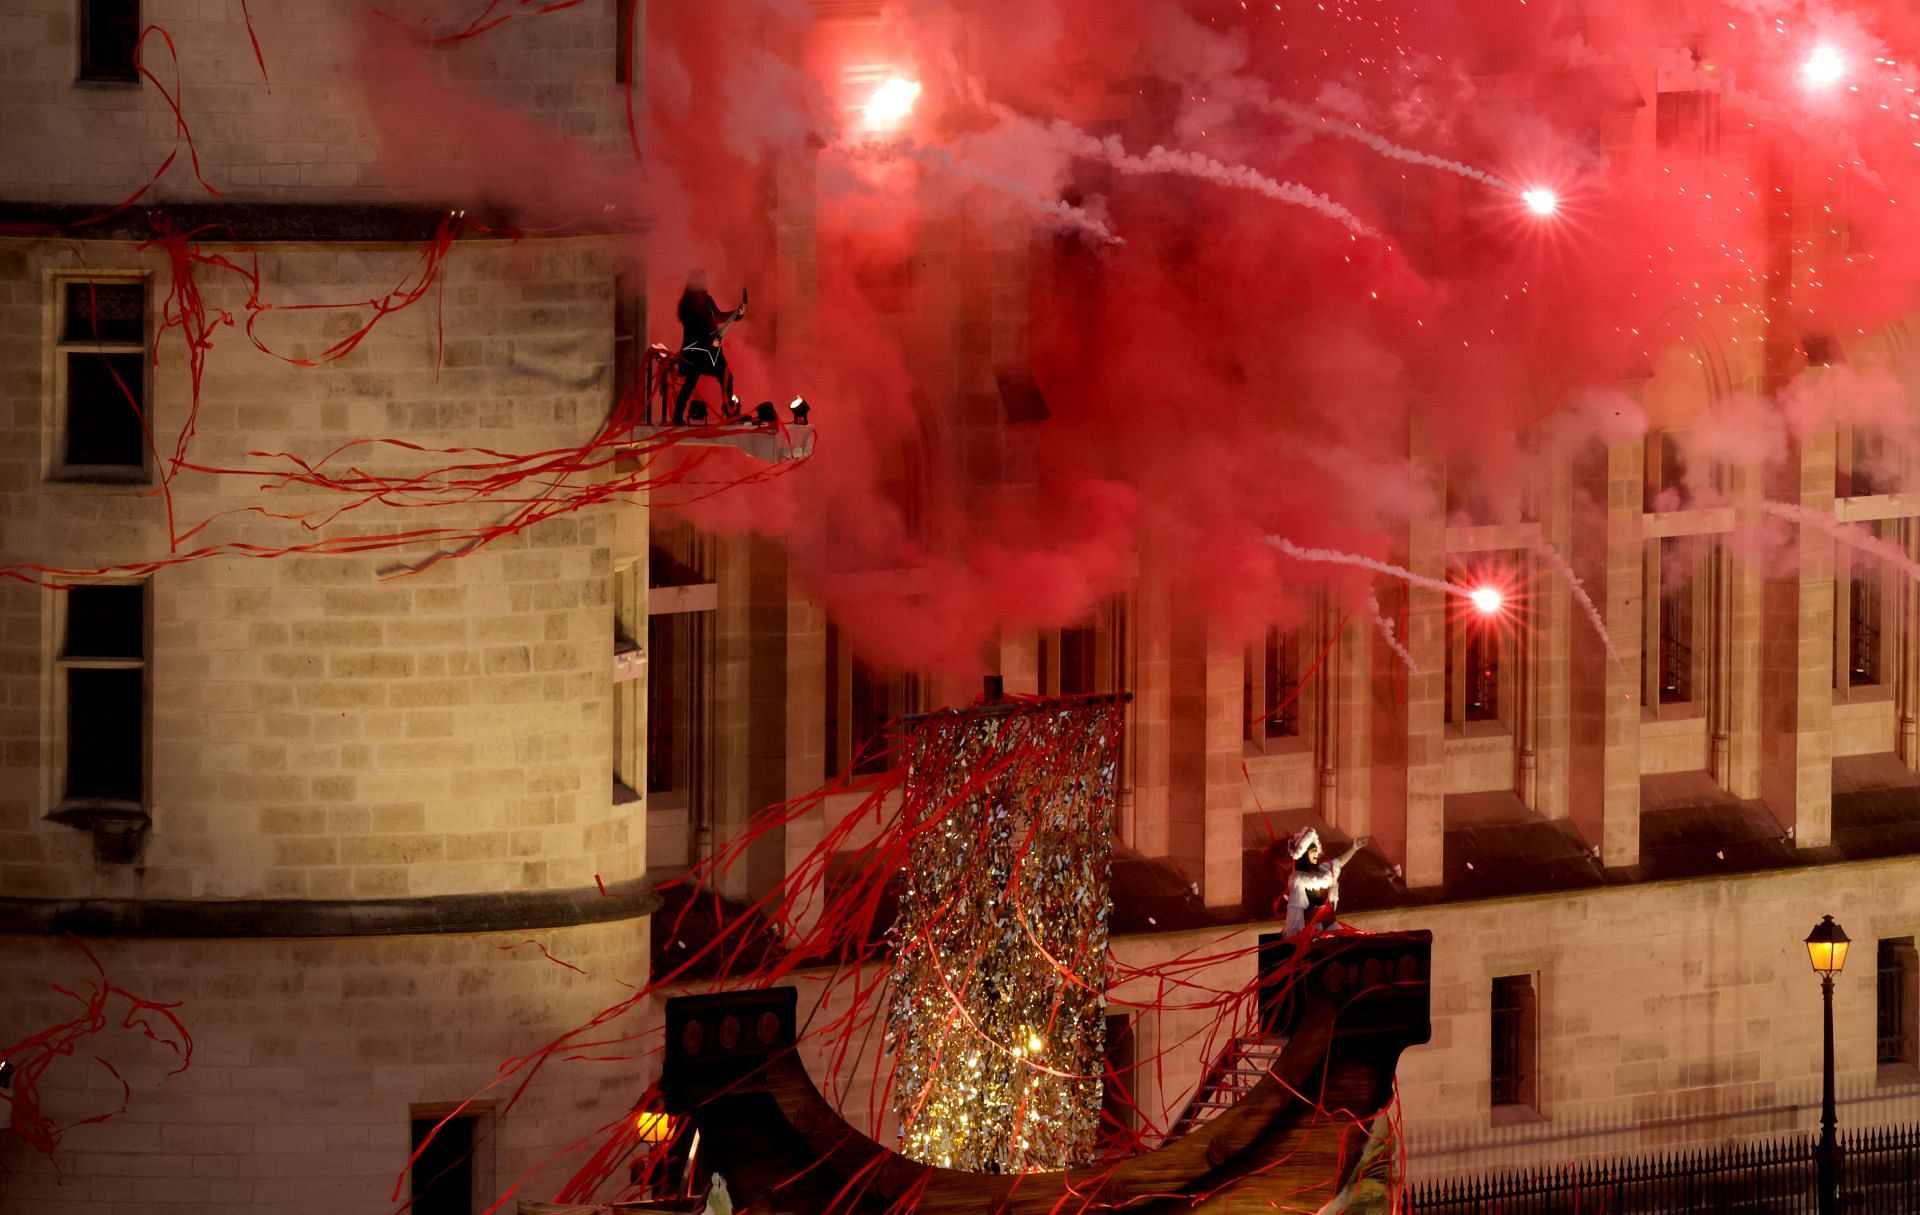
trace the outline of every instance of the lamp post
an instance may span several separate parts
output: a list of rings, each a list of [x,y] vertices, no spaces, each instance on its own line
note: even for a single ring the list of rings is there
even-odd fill
[[[1824,1010],[1823,1094],[1820,1141],[1817,1158],[1818,1210],[1821,1215],[1837,1215],[1839,1209],[1838,1194],[1839,1172],[1835,1103],[1835,1065],[1833,1023],[1833,977],[1843,969],[1850,941],[1842,928],[1827,914],[1805,940],[1813,970],[1821,976]]]

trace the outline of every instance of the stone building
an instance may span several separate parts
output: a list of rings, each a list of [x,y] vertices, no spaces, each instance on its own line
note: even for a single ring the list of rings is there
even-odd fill
[[[1407,1054],[1400,1073],[1409,1168],[1416,1179],[1721,1142],[1813,1127],[1820,1095],[1820,996],[1801,939],[1831,913],[1857,942],[1837,995],[1842,1121],[1857,1127],[1910,1122],[1920,1109],[1915,814],[1920,814],[1915,595],[1896,563],[1835,539],[1831,523],[1860,523],[1911,560],[1920,538],[1895,458],[1842,422],[1816,428],[1778,465],[1707,462],[1694,429],[1734,396],[1816,392],[1830,362],[1876,367],[1912,387],[1901,325],[1841,342],[1769,328],[1733,299],[1666,335],[1674,347],[1618,382],[1653,422],[1645,437],[1532,462],[1516,502],[1500,503],[1414,432],[1407,452],[1441,490],[1442,507],[1394,536],[1394,560],[1431,579],[1496,582],[1524,600],[1525,628],[1487,631],[1440,591],[1382,581],[1377,593],[1419,668],[1414,675],[1352,604],[1323,603],[1306,624],[1249,640],[1180,610],[1145,552],[1136,586],[1071,627],[1002,638],[990,661],[1011,693],[1133,693],[1118,836],[1129,881],[1118,883],[1115,955],[1145,961],[1201,947],[1248,949],[1215,986],[1251,983],[1257,941],[1274,932],[1271,841],[1309,824],[1335,845],[1365,835],[1374,843],[1349,870],[1344,908],[1359,926],[1435,932],[1434,1041]],[[692,678],[653,708],[717,724],[691,744],[683,799],[648,807],[656,865],[687,856],[687,840],[735,831],[759,805],[802,795],[851,762],[894,715],[972,698],[971,681],[880,668],[851,647],[774,545],[742,538],[711,543],[700,590],[714,605]],[[956,209],[928,215],[919,245],[870,295],[897,323],[928,393],[929,457],[954,484],[1018,484],[1028,466],[1032,407],[1020,384],[1030,287],[1047,272],[1027,232]],[[1717,103],[1648,69],[1626,83],[1600,131],[1610,157],[1688,172],[1740,171],[1762,159]],[[1158,1126],[1178,1121],[1210,1061],[1194,1048],[1198,1014],[1147,1012],[1131,1029],[1138,1058],[1175,1045],[1133,1091]],[[764,838],[736,893],[760,895],[859,801],[849,795]],[[819,256],[805,182],[785,179],[773,221],[804,282]],[[1794,248],[1783,274],[1803,284],[1831,234],[1792,216],[1753,238]],[[1783,516],[1796,519],[1791,568],[1754,559],[1754,535]],[[1809,213],[1832,201],[1818,172],[1776,166]],[[837,1064],[863,1112],[884,1060]],[[859,5],[838,5],[818,38],[859,44]]]
[[[617,1002],[648,965],[644,835],[613,795],[615,572],[644,550],[645,508],[571,514],[404,577],[437,547],[167,564],[149,574],[1,586],[0,1037],[11,1043],[79,1011],[49,983],[85,992],[94,976],[64,932],[85,938],[115,985],[152,1001],[178,1001],[195,1046],[190,1068],[118,1023],[125,1003],[109,1000],[107,1031],[41,1085],[45,1113],[62,1125],[118,1108],[121,1090],[87,1048],[109,1057],[136,1092],[125,1113],[64,1140],[55,1170],[16,1136],[0,1133],[0,1207],[10,1211],[368,1211],[388,1202],[421,1130],[476,1093],[446,1142],[475,1144],[471,1168],[423,1210],[460,1210],[527,1173],[549,1190],[572,1166],[539,1167],[573,1139],[631,1107],[634,1075],[611,1067],[541,1068],[512,1119],[492,1122],[524,1075],[489,1091],[497,1069]],[[273,519],[230,514],[197,539],[184,534],[199,521],[253,505],[288,514],[338,508],[342,497],[173,465],[179,436],[190,466],[266,469],[280,451],[312,458],[358,438],[535,451],[576,445],[602,425],[614,395],[616,277],[631,272],[624,242],[585,234],[496,238],[448,211],[469,206],[457,144],[392,156],[364,74],[367,10],[346,0],[297,6],[260,23],[257,62],[240,4],[48,2],[8,12],[0,292],[3,303],[0,544],[5,561],[78,571],[139,562],[229,539],[270,548],[409,528],[493,526],[507,506],[362,507],[313,532]],[[596,3],[431,52],[431,77],[610,149],[626,140],[614,5]],[[340,459],[385,474],[431,467],[430,458],[361,447]],[[416,307],[372,308],[431,282]],[[189,126],[200,186],[168,97]],[[209,336],[202,368],[184,335]],[[325,352],[378,321],[337,359]]]
[[[1829,425],[1774,468],[1687,469],[1689,422],[1733,390],[1781,391],[1790,348],[1820,337],[1705,326],[1686,355],[1622,382],[1661,424],[1650,437],[1544,466],[1516,509],[1493,510],[1409,436],[1448,504],[1394,537],[1400,560],[1434,579],[1496,574],[1527,590],[1534,626],[1519,635],[1475,631],[1435,591],[1380,587],[1421,674],[1328,603],[1304,626],[1247,640],[1181,610],[1145,553],[1136,586],[1069,628],[1001,639],[994,664],[1011,692],[1133,692],[1121,822],[1131,925],[1115,952],[1143,960],[1274,932],[1268,841],[1301,826],[1376,843],[1351,870],[1346,908],[1357,925],[1434,931],[1434,1039],[1402,1067],[1409,1164],[1423,1176],[1806,1128],[1819,1085],[1818,1003],[1799,939],[1828,912],[1858,941],[1837,998],[1846,1121],[1911,1121],[1920,1087],[1916,1009],[1916,602],[1908,583],[1807,527],[1791,574],[1743,559],[1751,509],[1691,503],[1690,486],[1744,487],[1915,551],[1917,505],[1892,485],[1869,441]],[[973,678],[886,670],[863,658],[772,541],[702,536],[629,505],[574,514],[401,578],[408,553],[213,559],[59,589],[0,583],[0,1039],[71,1015],[46,980],[85,984],[87,965],[59,932],[85,935],[116,984],[191,1011],[197,1054],[185,1074],[157,1047],[124,1068],[139,1094],[126,1113],[69,1138],[63,1181],[21,1144],[0,1135],[7,1211],[371,1209],[387,1199],[418,1127],[487,1085],[497,1066],[583,1023],[649,968],[646,877],[685,868],[754,815],[866,760],[863,746],[897,714],[971,698]],[[500,240],[470,228],[438,266],[438,296],[388,316],[346,356],[294,367],[222,327],[200,372],[176,329],[175,267],[145,208],[220,226],[195,238],[204,254],[257,257],[266,303],[362,302],[414,281],[447,208],[466,205],[458,156],[384,159],[352,67],[362,48],[346,0],[289,8],[255,62],[239,5],[148,0],[141,16],[173,34],[199,166],[220,199],[195,185],[168,101],[128,69],[126,33],[62,0],[37,0],[8,33],[0,250],[0,535],[6,560],[85,570],[167,552],[170,524],[260,502],[256,480],[168,470],[175,435],[195,408],[194,461],[219,467],[386,434],[424,445],[568,446],[604,418],[637,327],[627,242],[589,234]],[[901,272],[864,287],[911,357],[942,477],[964,486],[1020,484],[1043,409],[1022,369],[1037,262],[1028,226],[954,206],[930,213]],[[591,2],[504,25],[434,61],[456,82],[608,146],[625,139],[619,5]],[[642,1066],[545,1070],[493,1136],[502,1087],[475,1106],[472,1193],[495,1193],[629,1106],[649,1078]],[[769,239],[797,290],[768,343],[804,346],[816,330],[806,288],[832,259],[805,164],[768,167]],[[1676,156],[1690,103],[1646,73],[1606,134],[1618,156]],[[811,57],[842,60],[852,90],[885,58],[869,5],[821,2]],[[727,873],[731,895],[764,893],[852,804],[831,798]],[[366,322],[349,309],[258,314],[256,333],[278,355],[312,359]],[[1209,1060],[1187,1049],[1136,1087],[1143,1108],[1177,1119]],[[202,265],[203,316],[252,317],[245,278]],[[62,1118],[114,1107],[119,1085],[98,1076],[47,1093]],[[1142,1015],[1136,1051],[1189,1039],[1184,1013]],[[132,392],[154,425],[154,451],[107,406]],[[1612,638],[1604,650],[1553,553],[1568,560]],[[1888,359],[1897,333],[1843,343],[1848,360]],[[82,225],[134,195],[172,151],[179,159],[137,207]],[[240,538],[283,546],[282,523],[240,519]],[[329,534],[418,518],[395,510],[349,518]],[[313,509],[319,497],[286,490],[275,509]]]

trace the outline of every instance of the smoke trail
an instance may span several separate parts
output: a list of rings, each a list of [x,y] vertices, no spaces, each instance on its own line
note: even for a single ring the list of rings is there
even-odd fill
[[[1045,197],[1026,185],[1010,177],[958,160],[946,149],[905,139],[889,143],[873,142],[847,147],[851,155],[874,160],[909,159],[928,168],[965,178],[1015,200],[1056,225],[1076,230],[1102,243],[1114,244],[1125,243],[1106,224],[1084,209],[1059,200]]]
[[[1209,181],[1232,188],[1243,189],[1314,211],[1341,224],[1359,236],[1379,237],[1379,233],[1335,201],[1298,183],[1277,181],[1247,166],[1228,165],[1200,153],[1171,150],[1157,144],[1144,155],[1130,154],[1117,136],[1096,137],[1058,118],[1045,129],[1064,148],[1082,158],[1102,161],[1129,175],[1176,174]]]
[[[1581,581],[1565,558],[1549,543],[1543,539],[1534,546],[1536,551],[1548,559],[1564,579],[1570,591],[1585,613],[1613,663],[1618,667],[1622,661],[1612,642],[1601,615]]]
[[[1257,108],[1281,115],[1303,125],[1358,142],[1389,158],[1417,165],[1435,168],[1515,194],[1520,193],[1520,186],[1467,164],[1402,146],[1360,126],[1319,113],[1308,107],[1278,99],[1264,99],[1253,103]]]
[[[1876,557],[1905,574],[1911,581],[1920,582],[1920,562],[1916,562],[1900,547],[1852,524],[1843,523],[1824,512],[1796,505],[1760,500],[1757,505],[1763,512],[1800,524],[1813,526],[1827,533],[1840,542]]]
[[[1457,585],[1415,573],[1402,567],[1363,556],[1330,549],[1310,549],[1299,546],[1284,537],[1269,534],[1266,538],[1268,543],[1286,555],[1302,562],[1346,565],[1369,570],[1397,578],[1410,585],[1423,587],[1456,596],[1464,595],[1464,591]]]
[[[1456,584],[1420,575],[1395,565],[1370,558],[1337,550],[1303,548],[1283,537],[1269,534],[1266,538],[1268,543],[1294,559],[1309,562],[1347,565],[1370,570],[1397,578],[1410,585],[1425,587],[1462,597],[1467,593]],[[1608,633],[1597,611],[1581,585],[1557,553],[1544,546],[1561,568],[1588,614],[1589,619],[1609,654],[1619,661]],[[1920,565],[1909,563],[1916,577],[1920,577]]]
[[[1385,616],[1377,596],[1370,590],[1367,597],[1368,607],[1387,644],[1403,662],[1410,674],[1418,676],[1421,672],[1410,652],[1397,636],[1394,622]]]

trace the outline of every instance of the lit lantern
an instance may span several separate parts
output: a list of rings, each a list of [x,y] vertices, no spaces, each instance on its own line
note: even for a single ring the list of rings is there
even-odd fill
[[[634,1115],[634,1129],[637,1137],[642,1143],[657,1144],[667,1141],[673,1133],[673,1119],[668,1113],[652,1111],[640,1111]]]
[[[1829,977],[1842,971],[1848,951],[1850,940],[1842,928],[1828,915],[1811,931],[1805,942],[1807,946],[1812,967],[1816,973]]]

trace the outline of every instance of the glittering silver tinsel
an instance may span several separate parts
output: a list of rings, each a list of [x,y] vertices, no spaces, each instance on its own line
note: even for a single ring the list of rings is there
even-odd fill
[[[1093,1157],[1101,1108],[1111,840],[1123,705],[1113,699],[1011,702],[930,716],[914,737],[905,790],[910,867],[897,925],[888,1039],[896,1057],[895,1100],[906,1155],[933,1164],[976,1172],[1053,1171]]]

